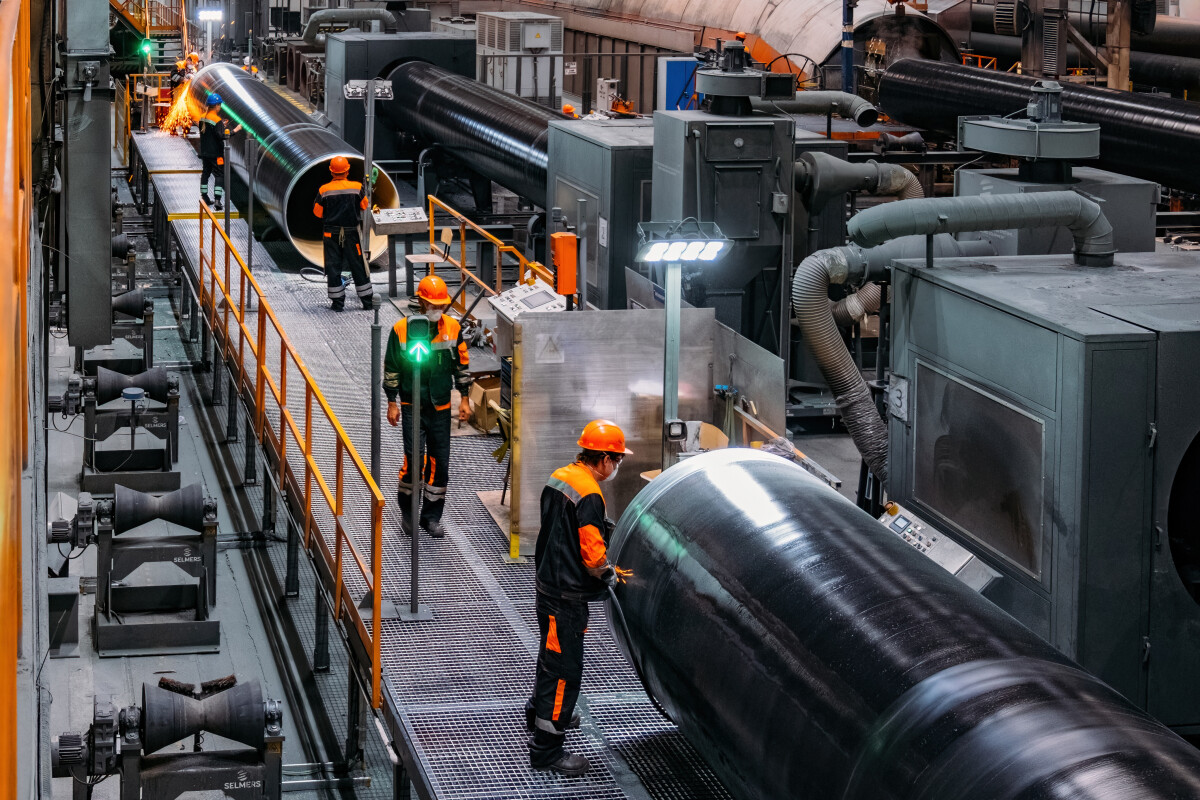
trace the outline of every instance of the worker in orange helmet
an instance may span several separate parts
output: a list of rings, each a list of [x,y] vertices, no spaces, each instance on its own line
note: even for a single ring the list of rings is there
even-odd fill
[[[580,117],[573,105],[569,104],[565,104],[562,108],[563,115],[571,119],[579,119]]]
[[[186,70],[190,76],[200,69],[200,56],[194,51],[188,54],[186,61]]]
[[[419,523],[434,538],[442,538],[445,532],[441,520],[443,514],[448,483],[451,428],[451,387],[460,392],[458,419],[465,420],[470,416],[469,391],[471,380],[468,374],[469,355],[459,321],[444,313],[451,301],[445,281],[435,275],[428,275],[420,281],[417,291],[421,311],[436,328],[431,343],[431,358],[421,365],[420,425],[422,444],[422,496]],[[383,387],[388,399],[387,420],[394,427],[401,423],[405,447],[403,465],[399,473],[398,500],[402,517],[402,529],[405,535],[412,536],[411,502],[414,489],[410,456],[412,452],[412,362],[407,356],[407,318],[401,318],[390,332],[383,365]]]
[[[348,159],[339,155],[330,161],[331,181],[321,186],[314,202],[313,212],[323,223],[324,265],[327,282],[327,293],[334,311],[343,312],[346,292],[342,273],[345,268],[350,271],[363,309],[373,309],[373,290],[362,248],[358,228],[362,211],[367,208],[368,201],[361,182],[349,180],[350,165]]]
[[[577,443],[581,450],[573,463],[555,471],[541,494],[541,526],[536,545],[536,612],[540,636],[534,692],[526,707],[526,727],[534,732],[530,744],[530,763],[534,769],[555,771],[570,777],[582,776],[590,767],[587,758],[565,750],[565,730],[579,726],[579,717],[574,711],[583,678],[583,638],[588,622],[588,602],[600,600],[625,572],[608,562],[607,542],[614,525],[608,520],[600,483],[613,480],[629,451],[622,428],[610,421],[599,418],[586,424]]]

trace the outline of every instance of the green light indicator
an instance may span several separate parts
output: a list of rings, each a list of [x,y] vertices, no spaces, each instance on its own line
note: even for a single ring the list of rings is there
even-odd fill
[[[422,362],[426,356],[431,352],[427,342],[417,340],[411,343],[407,351],[410,359],[418,363]]]
[[[149,56],[152,51],[152,42],[149,40],[144,40],[141,45],[141,50],[144,55]]]

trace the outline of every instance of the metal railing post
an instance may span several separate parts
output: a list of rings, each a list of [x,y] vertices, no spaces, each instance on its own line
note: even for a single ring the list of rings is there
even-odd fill
[[[373,319],[371,330],[371,403],[370,408],[371,432],[371,443],[370,464],[372,478],[378,487],[381,483],[381,423],[380,416],[382,401],[382,360],[383,356],[382,329],[380,317],[380,299],[377,294],[374,298]]]
[[[291,515],[287,514],[287,537],[286,570],[284,586],[284,596],[288,598],[299,596],[299,576],[298,571],[299,563],[300,533]]]
[[[329,620],[330,612],[324,595],[319,585],[315,594],[315,641],[313,657],[313,672],[328,672],[330,668],[329,641]]]

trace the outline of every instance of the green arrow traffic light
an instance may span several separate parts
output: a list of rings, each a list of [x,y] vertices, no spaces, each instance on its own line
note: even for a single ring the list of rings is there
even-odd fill
[[[422,362],[431,352],[430,342],[432,338],[432,327],[430,322],[425,316],[413,315],[407,319],[407,354],[410,360],[417,363]]]
[[[149,39],[142,41],[140,48],[142,53],[147,56],[150,56],[152,52],[152,43]]]

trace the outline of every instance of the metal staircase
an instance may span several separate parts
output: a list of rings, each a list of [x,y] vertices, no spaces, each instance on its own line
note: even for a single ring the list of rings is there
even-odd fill
[[[182,10],[182,0],[110,0],[110,10],[117,20],[142,39],[151,43],[150,62],[155,69],[168,69],[185,56],[189,49],[189,42],[195,42],[198,29],[194,22],[187,20]]]

